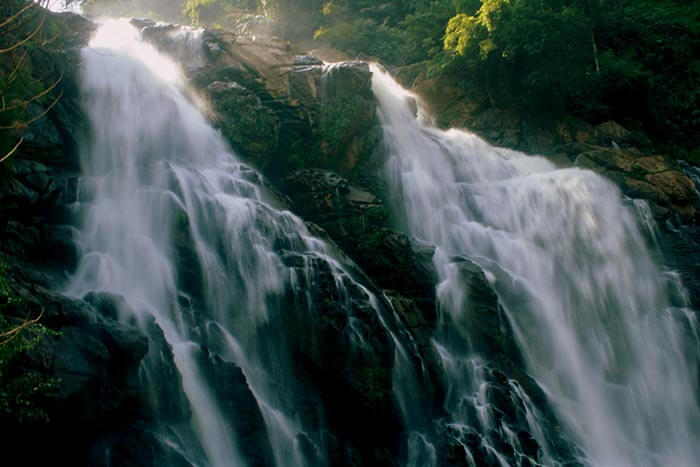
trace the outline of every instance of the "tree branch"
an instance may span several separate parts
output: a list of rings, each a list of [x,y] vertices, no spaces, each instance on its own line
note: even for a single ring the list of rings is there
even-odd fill
[[[13,15],[1,23],[0,24],[0,28],[1,28],[12,22],[23,13],[33,7],[39,5],[33,2],[30,2],[30,3]]]
[[[19,70],[20,67],[22,63],[28,56],[28,51],[25,50],[23,54],[17,62],[13,69],[5,81],[2,91],[3,93],[7,88],[14,80],[15,76]]]
[[[17,42],[11,46],[4,49],[0,49],[0,54],[9,52],[25,44],[34,38],[42,29],[46,19],[47,15],[46,10],[45,10],[41,20],[35,29],[35,30],[22,40]]]
[[[17,129],[31,124],[38,120],[47,114],[58,102],[62,98],[63,94],[63,89],[61,91],[55,100],[39,115],[27,121],[17,122],[11,125],[7,126],[0,126],[0,130],[4,130]]]
[[[3,162],[11,156],[19,147],[23,142],[24,140],[23,136],[19,141],[6,155],[1,158],[0,159],[0,163]]]
[[[62,71],[58,79],[47,88],[41,92],[35,95],[29,99],[13,105],[6,107],[3,101],[3,107],[0,111],[0,113],[7,111],[13,110],[20,107],[25,106],[34,101],[44,96],[50,92],[62,81],[64,72]]]
[[[35,318],[31,319],[28,317],[19,325],[3,333],[0,333],[0,348],[6,345],[19,335],[22,331],[33,324],[37,323],[41,318],[44,312],[43,307],[41,311]]]

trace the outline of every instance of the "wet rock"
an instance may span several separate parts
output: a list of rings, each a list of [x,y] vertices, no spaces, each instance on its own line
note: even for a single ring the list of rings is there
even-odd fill
[[[142,29],[146,27],[151,27],[156,25],[157,24],[154,20],[147,18],[132,18],[129,22],[136,27],[140,29]]]
[[[88,465],[99,467],[108,467],[118,465],[139,465],[145,467],[154,467],[166,465],[176,467],[191,467],[190,461],[166,443],[150,428],[141,424],[127,426],[124,430],[104,437],[94,444],[87,460]]]
[[[690,202],[694,200],[696,196],[694,183],[687,176],[676,170],[666,170],[662,172],[650,173],[644,176],[647,182],[663,191],[668,197],[671,203],[675,205],[682,205]]]
[[[324,92],[330,97],[336,96],[342,93],[353,95],[366,95],[371,92],[371,73],[367,62],[351,61],[332,64],[326,71],[326,81],[324,84]]]
[[[59,149],[63,146],[64,142],[62,137],[57,128],[49,118],[39,118],[35,123],[29,126],[24,136],[24,141],[27,145],[32,146],[34,150],[40,150],[49,151]],[[27,108],[29,118],[39,117],[46,109],[32,102]]]
[[[426,98],[438,126],[468,128],[492,144],[537,154],[552,155],[554,161],[560,168],[575,165],[598,172],[612,180],[628,195],[652,201],[656,216],[662,219],[672,214],[677,215],[687,223],[695,222],[698,210],[698,199],[691,194],[692,187],[689,181],[667,157],[644,154],[634,147],[649,148],[652,144],[642,133],[630,131],[614,121],[607,121],[595,126],[571,115],[561,115],[555,120],[526,118],[525,114],[514,109],[496,106],[489,102],[475,100],[466,95],[458,83],[443,77],[431,78],[420,76],[413,81],[404,83]]]
[[[627,138],[630,132],[615,121],[607,121],[600,124],[596,128],[597,132],[600,138],[600,144],[608,146],[612,145],[614,143],[619,145],[627,142]]]
[[[349,61],[353,59],[346,52],[326,47],[310,50],[308,54],[322,61],[331,63]]]
[[[57,335],[47,334],[28,352],[25,365],[58,383],[56,398],[47,402],[46,409],[52,424],[41,429],[51,429],[51,443],[55,443],[57,447],[53,454],[59,458],[83,462],[91,444],[100,434],[108,432],[123,424],[144,416],[144,406],[141,401],[141,390],[138,371],[140,363],[148,351],[148,341],[143,333],[134,326],[116,321],[104,315],[88,303],[38,289],[26,292],[24,307],[41,307],[44,311],[42,322],[47,327],[60,330]],[[45,454],[36,452],[37,459]]]
[[[310,258],[289,252],[282,257],[285,264],[297,270],[297,290],[305,293],[299,294],[290,290],[287,302],[295,305],[285,307],[285,335],[291,346],[291,354],[303,383],[317,391],[315,401],[323,412],[327,428],[339,445],[327,454],[332,459],[358,458],[361,465],[378,465],[375,460],[385,452],[392,452],[395,448],[393,441],[401,430],[391,403],[393,352],[393,343],[366,293],[353,282],[334,275],[328,264],[316,259],[308,270]]]
[[[267,435],[267,429],[257,402],[250,389],[245,376],[239,367],[233,363],[225,361],[205,348],[199,348],[195,353],[195,358],[207,381],[211,382],[210,388],[214,393],[226,420],[230,421],[232,428],[240,437],[239,449],[249,465],[254,466],[265,466],[274,464],[272,450]]]
[[[250,161],[261,168],[265,168],[274,161],[274,156],[278,147],[279,131],[279,119],[272,110],[264,105],[259,97],[242,85],[236,82],[227,82],[215,81],[207,87],[217,112],[213,121],[231,143],[235,149],[248,156]]]
[[[347,180],[332,172],[313,169],[305,169],[289,173],[285,178],[283,190],[292,201],[292,207],[300,216],[323,227],[340,247],[352,257],[366,273],[373,277],[378,287],[394,290],[409,297],[420,297],[420,302],[427,304],[434,296],[435,273],[432,264],[433,247],[419,243],[383,227],[389,213],[382,201],[364,188],[350,184]]]
[[[214,81],[207,86],[207,90],[215,97],[220,97],[225,94],[231,93],[239,95],[246,96],[251,94],[251,92],[243,86],[235,81],[231,82]]]
[[[697,213],[697,197],[695,183],[677,167],[662,156],[653,156],[647,155],[633,148],[625,149],[610,149],[598,148],[583,152],[576,157],[575,161],[576,165],[593,170],[609,178],[618,184],[626,194],[632,197],[650,200],[654,203],[657,209],[657,215],[665,217],[669,211],[674,212],[686,221],[691,221]]]
[[[293,65],[299,66],[302,65],[322,65],[323,61],[317,58],[310,54],[306,54],[304,55],[298,55],[294,56],[293,61]]]
[[[367,64],[362,62],[338,63],[325,68],[319,59],[303,54],[291,44],[277,38],[240,35],[218,30],[205,30],[201,35],[202,55],[196,58],[188,57],[176,43],[184,29],[173,25],[144,25],[144,35],[163,49],[185,61],[201,62],[192,76],[193,83],[206,91],[215,111],[214,122],[240,155],[274,179],[291,170],[303,167],[326,167],[348,174],[367,161],[382,139],[376,115],[376,105],[371,90],[371,73]]]

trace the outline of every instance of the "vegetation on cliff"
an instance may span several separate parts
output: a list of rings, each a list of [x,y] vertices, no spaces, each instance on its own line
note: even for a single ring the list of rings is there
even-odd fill
[[[25,369],[22,360],[24,354],[37,346],[44,335],[55,334],[39,323],[42,313],[34,316],[30,314],[23,319],[16,316],[21,309],[26,313],[27,307],[21,298],[17,297],[7,279],[8,267],[4,262],[0,262],[0,419],[7,427],[17,423],[26,424],[48,421],[48,416],[44,408],[46,399],[54,396],[58,385],[58,380],[48,378],[37,372]]]
[[[42,341],[58,335],[42,324],[43,310],[34,303],[28,303],[15,282],[20,265],[14,256],[20,252],[10,235],[18,226],[17,219],[31,216],[22,194],[40,205],[41,197],[50,198],[51,184],[41,182],[45,174],[39,170],[26,170],[32,163],[27,159],[62,159],[57,147],[62,136],[50,122],[64,97],[65,78],[73,73],[71,61],[65,49],[77,32],[66,22],[59,21],[44,8],[46,1],[33,2],[18,0],[6,0],[0,6],[0,181],[0,222],[3,226],[3,246],[0,261],[0,421],[7,427],[35,427],[48,421],[47,405],[56,395],[59,381],[33,368],[28,355],[38,350]],[[29,191],[22,191],[19,179],[27,175],[42,194],[34,198]],[[30,235],[25,238],[38,253],[39,246]]]
[[[0,57],[0,81],[16,66],[16,76],[11,87],[18,113],[1,115],[13,128],[0,135],[8,153],[19,140],[21,144],[0,167],[12,172],[0,187],[0,254],[8,256],[6,270],[0,261],[0,420],[7,426],[52,418],[45,437],[56,445],[31,455],[84,460],[108,464],[169,465],[152,432],[163,419],[185,425],[190,417],[170,353],[159,332],[148,338],[120,316],[119,309],[131,313],[122,297],[93,292],[81,300],[53,293],[76,265],[73,208],[78,199],[78,147],[80,111],[70,103],[79,94],[70,74],[79,67],[62,42],[58,60],[51,49],[79,29],[66,14],[45,36],[40,46],[23,43],[16,51],[31,50],[17,67],[14,53]],[[447,100],[451,96],[439,85],[447,82],[461,90],[460,99],[498,112],[494,128],[508,128],[506,111],[550,120],[571,113],[595,123],[612,118],[662,141],[693,147],[695,58],[695,28],[689,4],[664,2],[642,13],[644,1],[614,5],[619,16],[594,10],[591,3],[503,0],[412,0],[388,2],[293,0],[241,1],[91,0],[89,10],[110,3],[116,14],[147,14],[158,9],[160,19],[230,27],[245,33],[276,24],[287,37],[331,45],[363,58],[374,56],[391,65],[408,84],[435,80]],[[386,159],[368,66],[357,61],[329,67],[283,40],[238,35],[212,28],[202,33],[203,65],[186,73],[211,108],[213,123],[245,162],[259,168],[263,176],[244,168],[246,180],[267,191],[276,203],[304,218],[312,232],[332,242],[357,265],[357,274],[371,287],[415,340],[410,356],[428,362],[420,395],[421,410],[433,418],[443,417],[444,386],[432,342],[438,324],[433,247],[394,231],[387,187],[378,174]],[[309,314],[291,291],[283,299],[286,316],[272,335],[288,337],[293,362],[300,370],[300,383],[314,388],[303,405],[305,417],[323,409],[332,429],[330,463],[365,465],[398,460],[400,430],[392,400],[395,337],[388,334],[358,287],[339,298],[331,271],[321,266],[312,278],[303,275],[306,257],[286,251],[281,260],[311,292],[305,299],[319,306]],[[598,143],[556,142],[567,162],[604,173],[631,196],[657,200],[663,210],[694,216],[697,196],[692,183],[660,156],[647,156],[628,147],[632,132],[608,121]],[[548,410],[545,396],[526,373],[489,278],[465,257],[457,260],[460,279],[469,286],[469,322],[479,350],[491,357],[484,372],[496,396],[496,413],[505,419],[517,418],[519,411],[508,394],[515,380],[540,409]],[[240,369],[206,350],[201,353],[202,365],[242,432],[253,433],[245,444],[250,458],[270,451],[261,418]],[[173,254],[183,296],[197,313],[206,293],[188,214],[180,210],[173,221]],[[153,348],[165,348],[157,405],[144,402],[139,378],[142,358]],[[179,52],[167,35],[178,27],[134,19],[144,36],[175,56]],[[466,446],[450,433],[439,433],[438,464],[459,464]],[[697,277],[696,247],[683,246],[674,267],[686,278]],[[347,351],[345,328],[358,325],[371,345],[355,355]],[[665,15],[674,10],[677,16],[663,16],[675,25],[664,33],[662,23],[637,23],[634,14]],[[538,459],[538,445],[520,421],[519,441],[533,459]],[[667,71],[656,54],[667,46],[680,55]],[[480,436],[469,433],[468,448],[487,459]],[[665,34],[681,34],[684,43],[655,42]],[[43,329],[35,320],[40,314],[45,325],[62,331],[58,336]],[[35,15],[33,19],[53,24],[53,15]],[[616,30],[624,19],[627,29]]]
[[[0,8],[0,160],[4,161],[15,153],[24,140],[22,134],[29,125],[40,119],[46,114],[46,110],[35,112],[41,106],[50,107],[61,98],[51,93],[62,80],[62,76],[50,81],[45,75],[46,71],[37,66],[41,54],[50,53],[52,38],[56,26],[48,18],[47,10],[40,8],[39,3],[27,3],[19,1],[7,1]]]
[[[514,108],[528,118],[547,118],[569,112],[594,124],[614,119],[632,129],[644,132],[657,142],[673,146],[672,151],[692,150],[697,147],[700,116],[698,111],[700,63],[697,58],[700,44],[700,16],[695,3],[682,0],[651,1],[645,0],[605,3],[595,0],[457,0],[419,1],[388,2],[376,7],[373,2],[331,2],[323,7],[324,16],[315,36],[340,49],[379,57],[384,62],[402,66],[405,81],[440,75],[457,82],[471,100],[485,106]]]
[[[689,159],[696,159],[700,121],[698,80],[700,76],[700,13],[695,2],[684,0],[634,0],[606,3],[599,0],[387,0],[383,2],[359,0],[181,0],[165,8],[156,0],[135,3],[122,0],[89,0],[88,11],[121,6],[120,12],[156,10],[165,18],[255,31],[266,18],[275,22],[277,34],[303,42],[325,44],[357,56],[375,58],[397,67],[405,84],[441,76],[464,91],[462,98],[482,108],[492,107],[513,109],[529,120],[558,118],[567,113],[595,124],[612,120],[649,137],[661,151]]]

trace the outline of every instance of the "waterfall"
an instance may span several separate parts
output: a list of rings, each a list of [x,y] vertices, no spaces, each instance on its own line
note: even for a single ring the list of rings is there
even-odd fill
[[[157,414],[155,436],[171,457],[162,463],[221,466],[266,465],[327,465],[324,412],[313,408],[315,388],[303,383],[292,360],[291,341],[307,339],[314,348],[314,308],[324,274],[330,277],[326,285],[344,315],[335,320],[343,325],[338,346],[350,359],[371,354],[382,338],[365,336],[367,321],[379,319],[381,306],[368,287],[353,278],[352,267],[328,243],[313,235],[301,220],[282,208],[262,187],[259,175],[236,159],[188,96],[177,64],[140,38],[139,32],[124,20],[109,20],[100,26],[89,46],[83,50],[82,103],[90,125],[81,157],[82,169],[76,212],[82,221],[79,243],[84,255],[66,293],[75,298],[104,293],[123,298],[119,319],[136,325],[149,337],[149,351],[141,366],[141,380],[147,405]],[[296,323],[310,335],[296,337],[289,329]],[[262,436],[255,430],[258,417],[263,427]]]
[[[467,284],[459,277],[459,267],[466,257],[480,266],[496,291],[528,371],[538,384],[575,447],[571,456],[589,466],[693,466],[700,457],[700,409],[698,405],[698,351],[695,319],[686,300],[671,299],[673,289],[683,289],[676,275],[662,272],[654,260],[631,208],[627,208],[614,184],[588,170],[558,169],[547,159],[491,146],[470,133],[455,129],[444,131],[431,127],[420,108],[416,117],[415,96],[400,87],[385,71],[373,66],[373,89],[381,107],[378,111],[389,153],[386,175],[402,225],[411,235],[438,246],[433,260],[439,275],[440,324],[434,343],[442,362],[448,393],[444,404],[450,415],[449,425],[464,431],[487,431],[490,423],[488,394],[478,389],[485,383],[481,361],[489,355],[476,355],[464,319],[469,310]],[[535,411],[527,419],[542,449],[545,466],[560,462],[547,450],[548,436]],[[491,465],[505,465],[510,462],[494,443],[488,443]],[[464,412],[466,406],[482,409],[476,417]],[[478,464],[465,446],[466,461]],[[495,430],[507,439],[508,426]]]
[[[432,341],[401,325],[401,312],[316,228],[295,217],[255,171],[241,162],[206,120],[177,63],[141,39],[139,31],[123,20],[104,21],[82,54],[81,100],[89,125],[81,150],[81,174],[75,211],[80,223],[81,261],[64,293],[95,305],[111,300],[119,320],[137,327],[150,341],[139,372],[144,426],[157,464],[211,466],[311,466],[372,463],[372,457],[418,467],[443,465],[462,455],[461,463],[476,465],[692,466],[700,456],[700,437],[698,321],[677,273],[659,268],[656,249],[659,233],[646,203],[624,199],[616,186],[586,169],[558,169],[544,158],[492,147],[467,132],[432,128],[415,98],[374,65],[373,84],[388,153],[386,176],[398,225],[416,239],[436,246],[433,262],[437,272],[438,322]],[[497,366],[472,328],[474,287],[486,289],[500,305],[489,321],[518,345],[510,369]],[[182,60],[198,60],[199,31],[189,30],[172,38]]]

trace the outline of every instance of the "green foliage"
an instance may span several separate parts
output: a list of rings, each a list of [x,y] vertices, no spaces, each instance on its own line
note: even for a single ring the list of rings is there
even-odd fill
[[[56,334],[39,323],[19,320],[8,317],[5,312],[9,309],[15,309],[23,305],[22,301],[16,297],[6,278],[8,271],[6,264],[0,262],[0,336],[0,395],[0,420],[10,421],[21,424],[47,422],[48,418],[43,406],[47,399],[55,396],[58,386],[58,380],[50,379],[39,373],[25,370],[21,366],[22,355],[36,347],[44,336]]]
[[[700,110],[700,88],[697,84],[700,79],[700,9],[692,3],[668,0],[657,2],[638,0],[618,9],[606,9],[601,14],[597,35],[600,39],[601,57],[601,75],[593,86],[595,97],[603,104],[599,115],[591,111],[592,118],[613,118],[622,121],[640,121],[645,131],[658,139],[684,142],[687,147],[696,147],[700,142]]]
[[[330,2],[324,6],[322,24],[316,31],[313,37],[333,47],[357,55],[377,57],[385,63],[405,65],[429,59],[441,53],[444,24],[453,12],[452,2],[444,0],[432,2],[402,2],[386,3],[379,7],[371,3],[353,2],[346,3]]]
[[[379,24],[375,20],[363,18],[351,22],[341,21],[329,26],[320,28],[315,32],[314,37],[326,43],[332,47],[346,51],[356,55],[374,56],[393,61],[397,59],[397,48],[403,39],[403,34],[394,28]]]
[[[466,95],[498,107],[514,107],[530,118],[547,118],[571,112],[595,124],[607,120],[616,120],[630,128],[644,131],[657,140],[691,148],[700,144],[700,57],[700,11],[693,2],[681,0],[632,0],[608,4],[597,0],[420,0],[390,1],[377,6],[376,2],[332,0],[306,19],[316,24],[315,39],[356,56],[375,56],[385,63],[401,66],[400,75],[405,83],[441,74],[462,85]]]
[[[477,12],[456,14],[447,24],[444,45],[454,58],[449,72],[462,76],[465,88],[479,91],[495,106],[513,106],[540,115],[568,111],[594,122],[612,119],[634,127],[641,127],[655,138],[685,140],[697,146],[700,115],[698,110],[700,67],[697,48],[700,43],[699,10],[690,3],[677,0],[654,1],[640,0],[606,5],[596,0],[577,1],[545,0],[483,0]]]
[[[582,11],[547,0],[484,0],[475,15],[459,14],[450,19],[447,26],[444,45],[446,49],[464,58],[467,76],[478,77],[478,81],[472,80],[468,85],[481,88],[494,105],[503,105],[514,101],[524,106],[534,106],[541,109],[562,109],[567,96],[579,89],[594,62],[590,39],[591,23]]]
[[[320,131],[324,142],[331,151],[344,148],[349,143],[349,138],[356,134],[359,129],[371,121],[372,111],[372,107],[366,101],[351,94],[343,91],[333,98],[324,103],[320,110],[318,118]]]
[[[376,57],[386,64],[403,67],[399,72],[405,84],[440,74],[461,85],[467,96],[494,106],[517,108],[527,117],[547,118],[570,112],[593,123],[613,119],[631,128],[648,133],[654,139],[671,143],[686,152],[700,144],[700,52],[700,10],[696,2],[685,0],[633,0],[609,2],[598,0],[384,0],[380,2],[364,0],[181,0],[176,3],[192,23],[231,25],[241,10],[261,12],[276,22],[279,34],[294,40],[315,41],[360,57]],[[125,4],[136,0],[88,0],[88,3]],[[142,5],[154,5],[167,0],[149,0]]]
[[[305,141],[301,139],[296,139],[290,145],[289,150],[285,158],[285,162],[290,170],[301,169],[306,167],[313,166],[318,154],[318,150],[309,150]]]
[[[219,25],[224,24],[230,27],[234,26],[238,23],[240,19],[245,19],[250,11],[255,9],[255,1],[207,0],[186,0],[182,11],[183,15],[195,26],[204,25]]]
[[[216,125],[223,133],[236,147],[249,157],[264,159],[276,150],[278,139],[278,119],[270,109],[262,105],[258,98],[253,95],[228,93],[215,98],[215,106],[220,115],[216,120]]]

